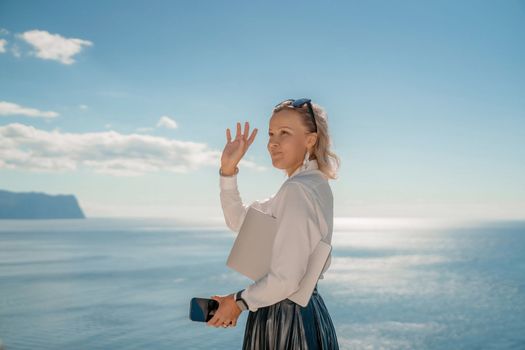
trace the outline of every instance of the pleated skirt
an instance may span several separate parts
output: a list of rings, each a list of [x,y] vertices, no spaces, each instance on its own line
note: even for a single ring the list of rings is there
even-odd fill
[[[302,307],[287,298],[275,304],[257,309],[255,312],[250,311],[247,319],[242,350],[283,350],[287,349],[300,350],[334,350],[339,348],[334,326],[324,302],[316,287],[307,306]]]

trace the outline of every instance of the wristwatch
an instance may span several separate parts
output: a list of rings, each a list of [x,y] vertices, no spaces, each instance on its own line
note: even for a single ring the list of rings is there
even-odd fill
[[[249,309],[248,305],[245,300],[241,297],[241,293],[245,290],[243,289],[242,289],[235,294],[235,301],[241,310],[242,311]]]
[[[222,168],[219,168],[219,174],[222,176],[231,177],[235,175],[239,172],[239,169],[236,165],[235,170],[233,175],[224,175],[222,172]]]

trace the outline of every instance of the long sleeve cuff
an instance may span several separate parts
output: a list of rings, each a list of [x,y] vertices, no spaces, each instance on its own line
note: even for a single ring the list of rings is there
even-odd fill
[[[237,175],[227,176],[220,175],[220,188],[223,190],[227,190],[236,189],[238,188],[237,181]]]

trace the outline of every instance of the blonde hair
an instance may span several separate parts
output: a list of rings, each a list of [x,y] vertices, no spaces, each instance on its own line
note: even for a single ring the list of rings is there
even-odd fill
[[[337,172],[340,166],[340,158],[331,150],[332,142],[328,131],[327,114],[325,110],[319,105],[315,103],[311,103],[315,118],[315,122],[317,126],[317,141],[313,147],[313,151],[309,158],[310,159],[316,159],[318,164],[319,170],[323,172],[328,179],[338,179]],[[295,108],[291,105],[292,101],[287,101],[273,108],[272,116],[283,109],[288,108],[297,112],[300,116],[304,126],[306,127],[309,132],[313,132],[315,127],[307,105],[306,104],[299,108]]]

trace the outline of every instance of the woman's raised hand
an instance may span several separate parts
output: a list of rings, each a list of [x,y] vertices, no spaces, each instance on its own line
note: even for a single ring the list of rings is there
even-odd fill
[[[237,122],[236,138],[232,140],[230,130],[228,127],[226,131],[227,142],[224,148],[221,158],[221,166],[223,173],[227,174],[234,172],[235,168],[242,158],[254,140],[258,130],[255,127],[248,139],[249,129],[249,122],[245,122],[244,133],[241,134],[241,126],[239,122]]]

